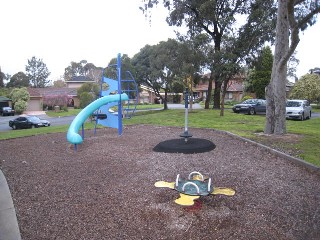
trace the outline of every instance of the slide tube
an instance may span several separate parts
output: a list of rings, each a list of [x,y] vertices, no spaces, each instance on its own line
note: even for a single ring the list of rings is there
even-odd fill
[[[67,134],[67,139],[70,143],[75,144],[80,144],[84,141],[83,140],[80,134],[78,133],[80,128],[82,125],[94,111],[98,109],[102,106],[108,103],[113,102],[124,101],[128,100],[128,95],[124,93],[123,94],[107,95],[109,96],[102,97],[98,99],[91,103],[80,112],[74,119],[69,127]],[[121,115],[117,117],[121,118]]]

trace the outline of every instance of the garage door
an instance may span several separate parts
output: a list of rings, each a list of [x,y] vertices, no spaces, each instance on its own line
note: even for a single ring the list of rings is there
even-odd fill
[[[40,100],[29,100],[28,103],[27,111],[42,111],[42,109],[40,109]]]

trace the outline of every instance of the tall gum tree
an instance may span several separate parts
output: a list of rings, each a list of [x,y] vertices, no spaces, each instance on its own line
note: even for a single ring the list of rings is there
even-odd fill
[[[299,32],[304,30],[315,23],[315,16],[320,13],[320,0],[278,0],[276,35],[274,57],[271,80],[266,89],[267,110],[266,111],[266,122],[264,132],[267,134],[274,134],[278,135],[285,134],[287,130],[286,129],[285,109],[286,103],[286,93],[285,89],[286,84],[287,64],[289,59],[294,52],[300,40],[299,37]]]
[[[206,99],[205,108],[208,109],[214,80],[214,108],[220,108],[220,102],[221,88],[226,79],[228,79],[230,74],[224,74],[225,68],[221,68],[228,60],[222,59],[221,47],[223,46],[224,36],[230,34],[233,30],[236,24],[241,24],[237,21],[236,16],[248,16],[247,20],[251,23],[245,23],[246,27],[242,28],[238,27],[244,31],[248,30],[263,34],[272,32],[269,24],[264,24],[273,18],[274,0],[183,0],[162,0],[163,6],[167,8],[169,12],[167,19],[167,23],[171,26],[185,26],[191,36],[195,34],[204,33],[208,34],[211,38],[213,51],[211,56],[212,62],[210,65],[211,76],[208,82],[208,94]],[[242,44],[237,45],[242,49],[246,45],[251,46],[253,41],[259,40],[261,36],[248,32]],[[157,0],[141,0],[145,4],[141,8],[147,15],[151,14],[149,10],[161,1]],[[240,32],[238,36],[240,37]]]

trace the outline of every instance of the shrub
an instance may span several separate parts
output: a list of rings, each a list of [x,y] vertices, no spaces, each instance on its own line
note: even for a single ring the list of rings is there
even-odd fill
[[[244,101],[250,99],[252,99],[252,96],[248,95],[247,95],[243,97],[241,101],[243,102]]]
[[[15,106],[15,109],[16,113],[20,114],[27,109],[27,102],[23,101],[24,100],[20,100],[16,102],[14,106]]]
[[[68,112],[68,107],[67,106],[63,106],[61,107],[62,111],[67,112]]]
[[[94,99],[94,97],[92,96],[93,95],[87,92],[83,92],[82,94],[81,92],[80,99],[80,108],[84,108],[91,103]]]

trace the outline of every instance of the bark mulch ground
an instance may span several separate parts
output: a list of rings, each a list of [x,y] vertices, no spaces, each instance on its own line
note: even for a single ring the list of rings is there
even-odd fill
[[[153,147],[162,141],[178,137],[184,131],[180,128],[160,127],[145,125],[125,126],[122,136],[118,136],[116,129],[98,129],[97,135],[93,137],[93,131],[85,131],[86,137],[83,144],[74,153],[73,146],[66,142],[66,134],[51,134],[0,141],[0,166],[7,179],[15,205],[21,233],[24,240],[51,239],[180,239],[295,239],[320,239],[320,176],[285,159],[270,153],[263,148],[229,135],[206,129],[189,129],[194,137],[208,139],[217,146],[214,150],[206,153],[190,154],[164,153],[152,151]],[[195,207],[183,207],[173,202],[180,195],[176,191],[165,188],[155,188],[154,183],[160,180],[175,181],[177,173],[186,178],[191,171],[198,171],[213,178],[213,186],[233,188],[236,192],[235,196],[212,195],[200,198]]]

